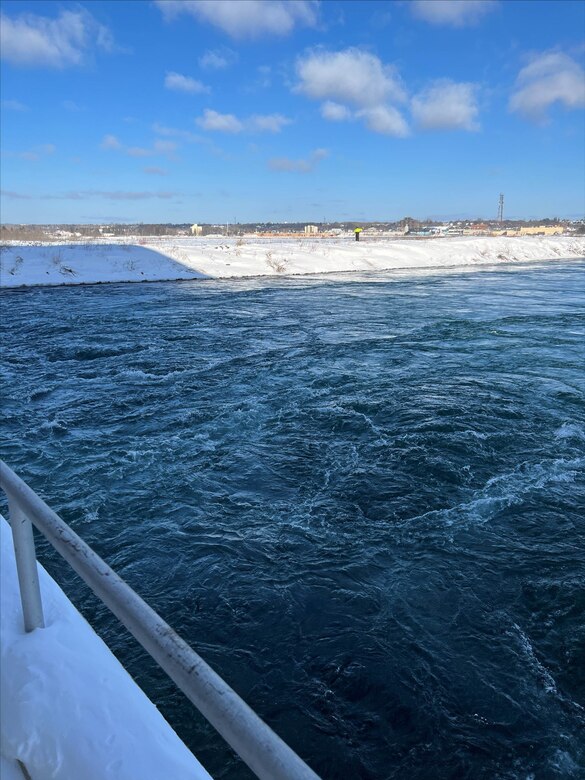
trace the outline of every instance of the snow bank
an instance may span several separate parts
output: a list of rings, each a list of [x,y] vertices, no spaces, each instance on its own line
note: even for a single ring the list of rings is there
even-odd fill
[[[16,245],[3,246],[0,251],[0,287],[39,285],[55,285],[109,282],[184,279],[201,278],[205,275],[195,268],[174,260],[170,256],[144,246],[100,243],[88,244],[61,244]]]
[[[585,237],[562,237],[452,237],[425,239],[365,239],[359,243],[348,239],[219,239],[215,238],[153,239],[144,244],[119,243],[12,245],[2,247],[0,257],[0,286],[7,287],[108,282],[169,280],[325,273],[332,272],[371,271],[469,266],[585,257]]]
[[[2,778],[24,777],[15,764],[15,758],[24,764],[32,780],[105,780],[163,780],[211,780],[207,773],[53,580],[40,565],[39,570],[46,626],[29,634],[24,633],[10,527],[0,516],[1,573],[1,712],[0,745]]]

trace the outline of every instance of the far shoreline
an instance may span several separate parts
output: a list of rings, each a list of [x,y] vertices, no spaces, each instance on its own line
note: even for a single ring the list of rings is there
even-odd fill
[[[315,241],[274,240],[194,239],[154,240],[148,243],[19,244],[3,245],[0,258],[0,290],[125,283],[224,280],[267,278],[286,279],[339,274],[368,274],[388,272],[431,272],[508,268],[531,263],[551,263],[585,259],[585,237],[456,237],[421,239],[416,241],[396,239],[356,242],[322,239]]]

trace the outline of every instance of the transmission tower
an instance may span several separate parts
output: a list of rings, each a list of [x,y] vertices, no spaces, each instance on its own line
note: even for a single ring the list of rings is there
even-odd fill
[[[504,209],[504,194],[500,193],[499,197],[498,218],[498,222],[502,223],[503,221]]]

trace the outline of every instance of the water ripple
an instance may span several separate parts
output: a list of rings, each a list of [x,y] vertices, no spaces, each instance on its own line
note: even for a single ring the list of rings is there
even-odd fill
[[[326,778],[577,778],[585,775],[585,278],[583,262],[409,278],[403,273],[318,278],[101,286],[4,292],[4,364],[0,374],[4,407],[3,456]],[[42,558],[215,777],[233,780],[249,775],[127,635],[42,542]]]

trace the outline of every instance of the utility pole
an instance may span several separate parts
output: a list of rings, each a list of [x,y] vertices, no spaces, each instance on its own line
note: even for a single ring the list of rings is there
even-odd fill
[[[499,197],[498,218],[497,218],[500,225],[503,221],[504,209],[504,194],[500,193]]]

